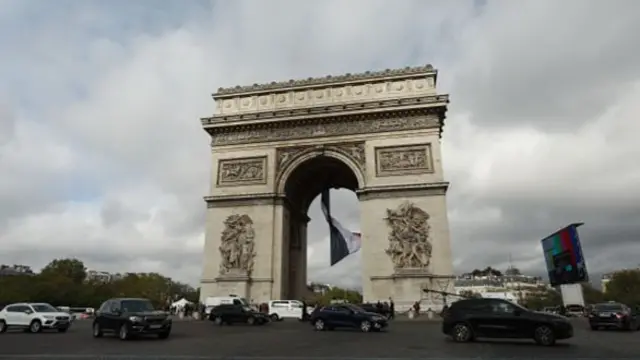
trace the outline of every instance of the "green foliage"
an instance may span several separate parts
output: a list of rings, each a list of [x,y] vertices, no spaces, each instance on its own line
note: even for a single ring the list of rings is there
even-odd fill
[[[330,287],[332,288],[326,290],[323,294],[319,294],[313,299],[309,299],[310,301],[315,302],[321,305],[327,305],[333,300],[345,300],[350,303],[356,304],[361,303],[363,299],[361,294],[354,290],[343,289],[335,287]]]
[[[611,280],[607,283],[605,297],[608,300],[617,301],[632,306],[640,305],[640,270],[636,269],[631,270],[626,270],[617,272],[613,274]]]
[[[600,303],[604,301],[605,301],[604,294],[599,290],[594,288],[589,284],[582,284],[583,294],[584,299],[586,304],[593,304]]]
[[[547,307],[553,307],[557,306],[562,305],[562,301],[561,294],[557,291],[543,286],[536,289],[532,291],[528,291],[524,296],[522,301],[524,306],[530,309],[535,310],[541,310]]]
[[[198,302],[200,292],[188,285],[175,282],[168,278],[156,273],[127,273],[109,281],[96,280],[87,278],[87,272],[83,262],[77,259],[56,259],[43,268],[40,274],[30,274],[7,276],[0,277],[0,304],[6,304],[16,302],[47,302],[57,306],[84,307],[97,307],[108,298],[117,297],[141,297],[150,299],[156,307],[166,307],[169,302],[183,297],[192,302]]]

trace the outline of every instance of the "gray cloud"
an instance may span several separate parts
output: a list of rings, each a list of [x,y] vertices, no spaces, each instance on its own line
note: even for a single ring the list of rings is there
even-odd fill
[[[535,273],[544,272],[538,240],[568,222],[586,221],[581,232],[588,263],[593,273],[636,264],[640,249],[633,242],[640,234],[637,218],[640,212],[638,126],[640,86],[640,49],[635,45],[640,7],[636,1],[502,1],[452,1],[252,2],[161,2],[151,16],[141,5],[116,6],[69,3],[39,11],[21,2],[1,2],[0,34],[21,34],[6,41],[13,56],[0,59],[0,94],[12,94],[0,103],[0,228],[1,262],[43,265],[53,256],[79,256],[97,270],[161,271],[196,284],[200,271],[205,207],[201,199],[209,190],[211,149],[197,119],[214,112],[209,93],[222,86],[431,63],[440,69],[439,86],[453,97],[443,139],[445,175],[452,184],[449,196],[449,213],[456,267],[459,272],[486,265],[506,266],[510,253],[516,265]],[[359,254],[350,257],[336,267],[329,268],[327,230],[316,199],[310,210],[310,276],[315,280],[357,287],[361,275]],[[356,196],[345,191],[333,193],[334,215],[350,228],[360,227]]]

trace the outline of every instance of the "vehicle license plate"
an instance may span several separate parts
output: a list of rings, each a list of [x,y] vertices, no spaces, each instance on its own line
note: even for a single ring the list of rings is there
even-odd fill
[[[602,317],[610,317],[610,314],[608,313],[600,313],[599,316]]]
[[[158,329],[162,327],[162,325],[160,324],[153,324],[155,325],[150,325],[149,328],[152,329]]]

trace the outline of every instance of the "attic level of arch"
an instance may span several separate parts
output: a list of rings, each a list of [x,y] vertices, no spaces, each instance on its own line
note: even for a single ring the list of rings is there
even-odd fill
[[[240,85],[226,88],[222,87],[218,89],[217,93],[212,94],[214,98],[226,98],[239,95],[252,95],[273,92],[277,92],[288,91],[294,89],[305,88],[309,89],[331,85],[356,84],[382,80],[387,81],[402,78],[417,76],[430,76],[437,80],[437,70],[430,63],[422,66],[409,66],[397,69],[387,69],[379,71],[369,71],[353,74],[349,73],[340,75],[329,75],[322,77],[310,77],[306,79],[291,79],[287,81],[274,81],[270,83],[260,84],[256,84],[245,86]]]

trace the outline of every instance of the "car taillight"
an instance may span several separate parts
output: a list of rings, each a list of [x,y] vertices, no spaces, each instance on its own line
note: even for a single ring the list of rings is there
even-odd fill
[[[617,313],[616,316],[618,319],[621,319],[625,317],[625,314],[621,313]]]

